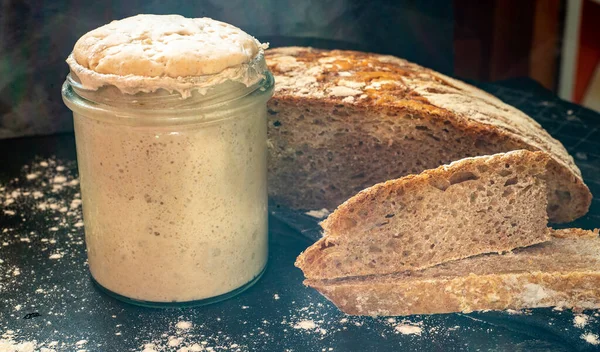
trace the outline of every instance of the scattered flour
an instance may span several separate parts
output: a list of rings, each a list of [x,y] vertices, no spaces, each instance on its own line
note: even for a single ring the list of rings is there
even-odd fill
[[[600,343],[599,336],[596,334],[590,333],[586,333],[581,335],[581,338],[587,342],[593,345],[599,345]]]
[[[295,329],[312,330],[316,329],[317,326],[313,320],[302,320],[293,325],[294,330]]]
[[[0,339],[0,352],[36,352],[37,343],[35,341],[19,342],[21,343],[16,342],[11,339]]]
[[[171,336],[169,337],[168,346],[173,347],[175,347],[180,345],[182,341],[182,339],[174,336]]]
[[[196,329],[201,331],[204,326],[200,325],[197,326],[189,321],[183,321],[179,320],[169,331],[159,335],[160,337],[144,343],[141,347],[139,351],[144,352],[186,352],[209,351],[248,351],[247,346],[235,342],[224,332],[220,331],[214,334],[207,335],[205,334],[196,334],[194,330]]]
[[[67,179],[65,176],[59,175],[60,176],[55,176],[53,179],[53,183],[64,183],[68,180]]]
[[[579,328],[583,328],[588,324],[589,318],[587,315],[579,314],[580,315],[576,315],[573,320],[574,326]]]
[[[43,216],[50,222],[48,230],[34,233],[19,233],[18,230],[4,228],[1,243],[3,247],[15,244],[22,246],[31,246],[34,242],[44,247],[43,258],[60,259],[71,250],[80,250],[84,244],[81,237],[83,224],[81,213],[81,199],[76,186],[80,183],[66,172],[71,167],[62,167],[54,160],[48,160],[24,169],[21,180],[12,184],[0,185],[0,202],[3,206],[4,214],[11,216],[34,213]],[[284,332],[296,334],[310,334],[312,338],[323,340],[326,335],[348,329],[370,329],[374,326],[387,326],[390,333],[421,336],[424,332],[429,335],[441,328],[408,321],[397,322],[396,318],[383,318],[373,321],[358,317],[345,317],[336,319],[322,303],[311,303],[304,307],[298,305],[293,313],[283,315],[281,323]],[[185,320],[180,320],[169,324],[165,333],[147,341],[140,340],[140,351],[151,352],[240,351],[252,350],[244,342],[251,344],[260,337],[269,342],[268,330],[263,327],[278,323],[264,321],[262,328],[249,330],[243,341],[235,341],[223,331],[206,334],[203,325]],[[79,340],[74,345],[72,341],[67,345],[57,341],[41,344],[32,339],[20,340],[8,332],[0,337],[0,352],[53,352],[61,350],[97,350],[85,340]],[[0,277],[0,289],[4,289],[5,279],[17,280],[18,276],[29,271],[15,266],[19,262],[11,262],[7,257],[0,261],[2,271]],[[554,292],[538,286],[530,286],[525,298],[532,301],[536,301]],[[23,307],[32,308],[30,301],[2,301],[15,312],[29,313]],[[580,314],[573,317],[573,324],[580,329],[586,327],[589,322],[589,316]],[[585,341],[594,345],[600,344],[599,336],[590,332],[580,336]],[[308,211],[306,215],[324,219],[329,213],[327,209]],[[44,289],[38,288],[33,296],[45,297],[53,289],[44,285]],[[448,332],[460,329],[456,326],[444,330]],[[273,294],[273,300],[280,300],[279,294]],[[519,311],[508,311],[509,314],[523,314]],[[60,235],[58,243],[54,235]],[[249,309],[249,306],[241,306],[241,309]],[[55,188],[58,184],[62,188]]]
[[[326,217],[330,214],[329,210],[325,208],[318,210],[311,210],[305,213],[307,215],[315,218],[322,219]]]
[[[395,330],[399,333],[405,335],[416,335],[420,336],[422,333],[422,328],[418,326],[406,324],[399,324],[395,326]]]
[[[176,324],[176,328],[178,329],[185,330],[191,329],[193,325],[192,322],[188,321],[180,321]]]
[[[520,310],[507,309],[506,312],[507,313],[510,315],[522,315],[524,312]]]
[[[42,223],[47,224],[48,230],[16,224],[12,227],[3,226],[0,239],[1,248],[16,246],[42,249],[31,255],[33,260],[61,259],[69,252],[80,252],[84,246],[82,230],[75,230],[70,224],[82,221],[81,202],[78,184],[75,174],[76,166],[74,162],[64,163],[53,158],[22,166],[20,176],[6,181],[0,185],[0,216],[5,215],[21,220],[21,224]],[[0,320],[0,329],[4,328],[8,320],[37,318],[41,315],[34,309],[39,306],[39,300],[46,300],[50,295],[69,294],[69,288],[58,285],[45,286],[34,290],[33,294],[28,292],[21,296],[10,295],[15,298],[2,299],[0,306],[11,307],[10,318]],[[17,336],[8,330],[4,333],[0,330],[0,352],[23,352],[27,351],[54,352],[58,350],[82,350],[82,345],[67,347],[65,341],[60,349],[56,340],[50,343],[39,343],[35,341],[36,336]],[[23,274],[39,276],[39,272],[27,267],[17,267],[20,259],[7,257],[0,260],[0,264],[6,264],[0,267],[0,292],[8,292],[19,287]],[[48,318],[54,314],[65,315],[64,310],[59,313],[46,312]],[[53,325],[51,320],[38,322],[45,325]],[[55,235],[61,238],[58,246]],[[22,231],[28,227],[35,230]],[[0,308],[0,315],[6,313]]]

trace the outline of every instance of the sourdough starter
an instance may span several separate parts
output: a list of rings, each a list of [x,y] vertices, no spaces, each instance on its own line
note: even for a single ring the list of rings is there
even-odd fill
[[[126,297],[154,302],[188,301],[211,297],[228,292],[252,280],[265,266],[267,253],[266,182],[266,126],[261,120],[263,106],[244,117],[210,125],[168,128],[122,126],[75,115],[75,127],[89,265],[93,276],[103,287]]]
[[[148,302],[186,302],[212,298],[232,291],[250,282],[262,273],[267,258],[266,102],[272,91],[272,81],[262,79],[269,76],[262,53],[264,46],[238,28],[210,19],[186,19],[180,16],[160,16],[144,15],[113,22],[87,34],[79,40],[68,61],[72,71],[63,90],[66,104],[73,110],[89,265],[92,276],[103,287],[121,296]],[[167,91],[180,96],[174,100],[168,97]]]

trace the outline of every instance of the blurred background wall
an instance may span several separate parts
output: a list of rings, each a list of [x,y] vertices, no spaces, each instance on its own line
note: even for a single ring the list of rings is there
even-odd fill
[[[567,13],[572,1],[580,4],[572,12],[583,13],[583,2],[593,2],[600,7],[594,0],[489,0],[483,1],[461,0],[267,0],[246,1],[242,0],[105,1],[47,0],[0,0],[0,138],[52,133],[72,130],[71,112],[62,104],[60,89],[68,70],[65,60],[77,39],[86,32],[111,21],[141,13],[168,14],[173,13],[191,17],[210,17],[236,25],[272,46],[299,45],[327,48],[351,49],[396,55],[447,74],[477,81],[492,81],[524,76],[533,78],[552,91],[559,91],[559,75]]]

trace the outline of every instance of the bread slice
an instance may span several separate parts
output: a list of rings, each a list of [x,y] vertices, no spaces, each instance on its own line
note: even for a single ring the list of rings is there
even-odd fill
[[[600,308],[600,240],[597,232],[573,229],[555,231],[556,237],[549,242],[517,250],[512,253],[502,255],[488,254],[443,264],[422,271],[334,280],[306,280],[305,284],[315,288],[345,313],[355,315],[404,315],[532,308],[556,306],[585,309]]]
[[[330,279],[342,277],[392,273],[427,268],[441,263],[484,253],[508,251],[548,240],[546,187],[544,179],[550,158],[547,153],[521,150],[507,153],[465,159],[415,175],[379,184],[364,190],[344,203],[323,222],[324,236],[298,257],[296,264],[309,279]]]
[[[552,222],[568,222],[586,214],[591,201],[591,195],[571,157],[560,142],[551,137],[540,125],[522,112],[502,102],[495,97],[464,83],[396,57],[358,52],[291,47],[266,50],[266,60],[276,80],[275,94],[268,104],[269,118],[269,194],[272,202],[297,209],[333,209],[360,190],[377,183],[430,169],[467,157],[487,155],[521,149],[546,151],[551,155],[548,180],[548,214]]]

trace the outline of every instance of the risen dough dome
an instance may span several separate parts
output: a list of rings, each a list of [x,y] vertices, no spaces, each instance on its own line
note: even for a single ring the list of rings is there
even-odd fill
[[[266,46],[237,27],[208,18],[187,18],[177,15],[138,15],[107,24],[89,32],[78,40],[67,62],[86,88],[95,89],[104,85],[114,85],[126,93],[148,92],[161,88],[180,91],[196,87],[206,87],[229,79],[251,84],[259,80],[262,67],[253,68],[252,64]]]

